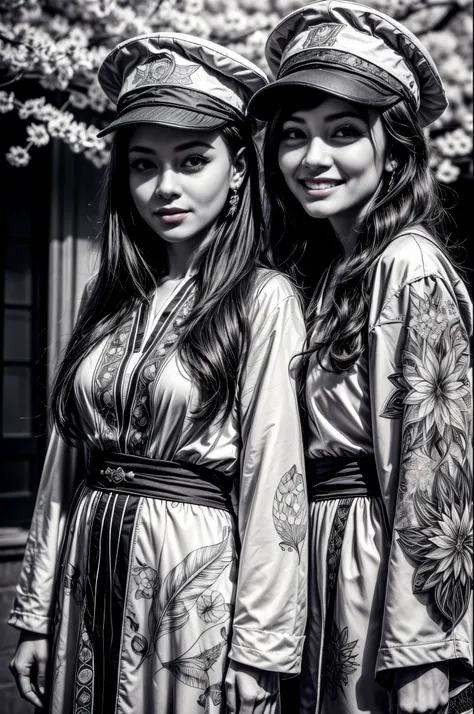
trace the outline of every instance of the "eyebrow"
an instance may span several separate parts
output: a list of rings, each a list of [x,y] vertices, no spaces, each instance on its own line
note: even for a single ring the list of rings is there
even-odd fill
[[[348,110],[340,112],[331,114],[324,117],[324,121],[331,121],[344,118],[353,118],[362,119],[362,117],[358,112]],[[299,124],[306,124],[305,120],[293,115],[292,115],[285,121],[292,121]]]
[[[194,140],[179,145],[173,148],[175,152],[183,151],[191,149],[198,147],[204,147],[210,149],[215,148],[210,144],[203,140]],[[129,152],[139,152],[149,154],[155,154],[154,149],[146,146],[135,145],[129,148]]]

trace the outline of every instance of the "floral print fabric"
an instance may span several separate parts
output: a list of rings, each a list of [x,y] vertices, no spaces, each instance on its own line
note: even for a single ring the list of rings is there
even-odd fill
[[[441,249],[424,231],[415,229],[391,242],[379,259],[372,279],[369,311],[368,348],[357,363],[342,375],[327,373],[312,364],[307,380],[308,428],[308,454],[311,458],[334,456],[374,456],[381,493],[378,515],[369,510],[357,529],[355,543],[342,545],[342,563],[346,548],[366,550],[370,527],[382,528],[385,570],[372,572],[378,583],[383,578],[383,593],[367,611],[360,607],[337,622],[340,634],[347,627],[347,644],[359,639],[350,656],[361,646],[359,617],[366,618],[364,628],[378,633],[370,654],[366,651],[363,659],[373,661],[376,680],[389,687],[393,669],[449,660],[452,691],[470,679],[472,664],[472,404],[472,378],[469,345],[472,328],[472,305],[466,288]],[[338,597],[358,601],[373,584],[339,576]],[[347,703],[339,687],[339,710],[352,714],[364,710],[356,695]],[[319,574],[310,577],[310,624],[317,590],[321,585]],[[354,663],[345,691],[365,675]],[[313,535],[311,560],[322,555],[320,539]],[[387,712],[389,702],[382,699],[376,712]],[[312,518],[324,505],[314,504]],[[321,631],[313,641],[323,641]],[[312,657],[308,646],[304,657]],[[313,666],[313,677],[319,676]]]
[[[155,712],[162,714],[217,714],[224,711],[223,681],[229,658],[266,670],[295,674],[300,668],[306,613],[307,514],[303,450],[292,358],[301,350],[305,334],[300,303],[287,278],[263,269],[258,276],[252,303],[250,350],[241,370],[235,406],[225,423],[201,423],[192,417],[198,402],[196,386],[190,381],[175,349],[183,317],[192,302],[193,281],[185,281],[164,298],[158,289],[151,306],[142,305],[114,334],[105,338],[80,366],[75,387],[85,446],[194,464],[222,472],[234,480],[232,499],[237,515],[215,508],[82,487],[72,502],[76,483],[64,465],[68,448],[56,435],[51,439],[10,624],[39,633],[54,632],[52,712],[81,714]]]

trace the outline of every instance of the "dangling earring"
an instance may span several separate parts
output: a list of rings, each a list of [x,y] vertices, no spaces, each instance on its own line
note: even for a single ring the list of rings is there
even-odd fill
[[[395,177],[395,173],[396,173],[395,169],[393,169],[390,175],[390,177],[387,189],[387,193],[391,193],[390,192],[392,188]]]
[[[225,218],[233,219],[237,211],[239,200],[238,189],[232,189],[232,194],[229,199],[229,206],[228,211]]]

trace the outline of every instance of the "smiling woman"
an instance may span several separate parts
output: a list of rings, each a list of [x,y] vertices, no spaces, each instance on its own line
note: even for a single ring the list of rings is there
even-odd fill
[[[210,232],[212,226],[228,200],[229,189],[237,192],[246,170],[246,157],[242,146],[237,156],[233,156],[222,131],[207,132],[187,130],[183,136],[183,130],[149,125],[141,125],[131,131],[129,153],[129,178],[130,190],[137,210],[141,217],[168,245],[168,252],[172,251],[171,244],[179,243],[182,251],[186,245],[189,250],[195,250]]]
[[[438,189],[432,173],[424,128],[441,116],[447,104],[442,81],[427,50],[406,28],[377,10],[346,0],[320,0],[289,15],[273,31],[267,43],[267,59],[278,79],[254,94],[248,110],[268,123],[265,139],[265,171],[272,209],[270,241],[281,265],[292,271],[310,290],[307,338],[302,370],[307,424],[306,463],[310,502],[310,561],[308,625],[301,682],[300,714],[414,714],[469,711],[472,670],[472,423],[469,339],[472,334],[472,303],[450,250]]]
[[[34,704],[47,706],[52,714],[133,714],[248,714],[260,708],[271,714],[279,709],[279,672],[291,675],[300,670],[305,617],[307,508],[302,445],[293,360],[305,341],[300,301],[289,280],[261,263],[262,223],[257,155],[245,109],[251,94],[267,82],[259,69],[232,52],[190,36],[160,33],[123,42],[104,60],[98,79],[117,107],[117,116],[105,131],[115,132],[106,181],[99,273],[87,288],[78,321],[55,381],[51,408],[56,430],[48,452],[14,608],[9,622],[23,631],[11,667],[22,695]],[[73,445],[85,445],[90,465],[76,493],[62,458]]]

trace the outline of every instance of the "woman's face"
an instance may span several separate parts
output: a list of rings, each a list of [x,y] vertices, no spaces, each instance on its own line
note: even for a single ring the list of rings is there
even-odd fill
[[[243,175],[232,159],[220,132],[216,131],[208,132],[170,128],[162,126],[142,124],[136,126],[131,133],[128,150],[129,186],[136,209],[145,222],[166,242],[176,244],[189,241],[198,242],[205,238],[226,202],[229,190],[240,185]]]
[[[315,218],[328,218],[337,232],[350,230],[361,215],[377,188],[386,165],[387,139],[379,115],[374,112],[367,113],[364,108],[345,100],[327,95],[326,99],[313,109],[296,111],[285,121],[282,127],[278,157],[279,167],[290,190],[308,214]]]

